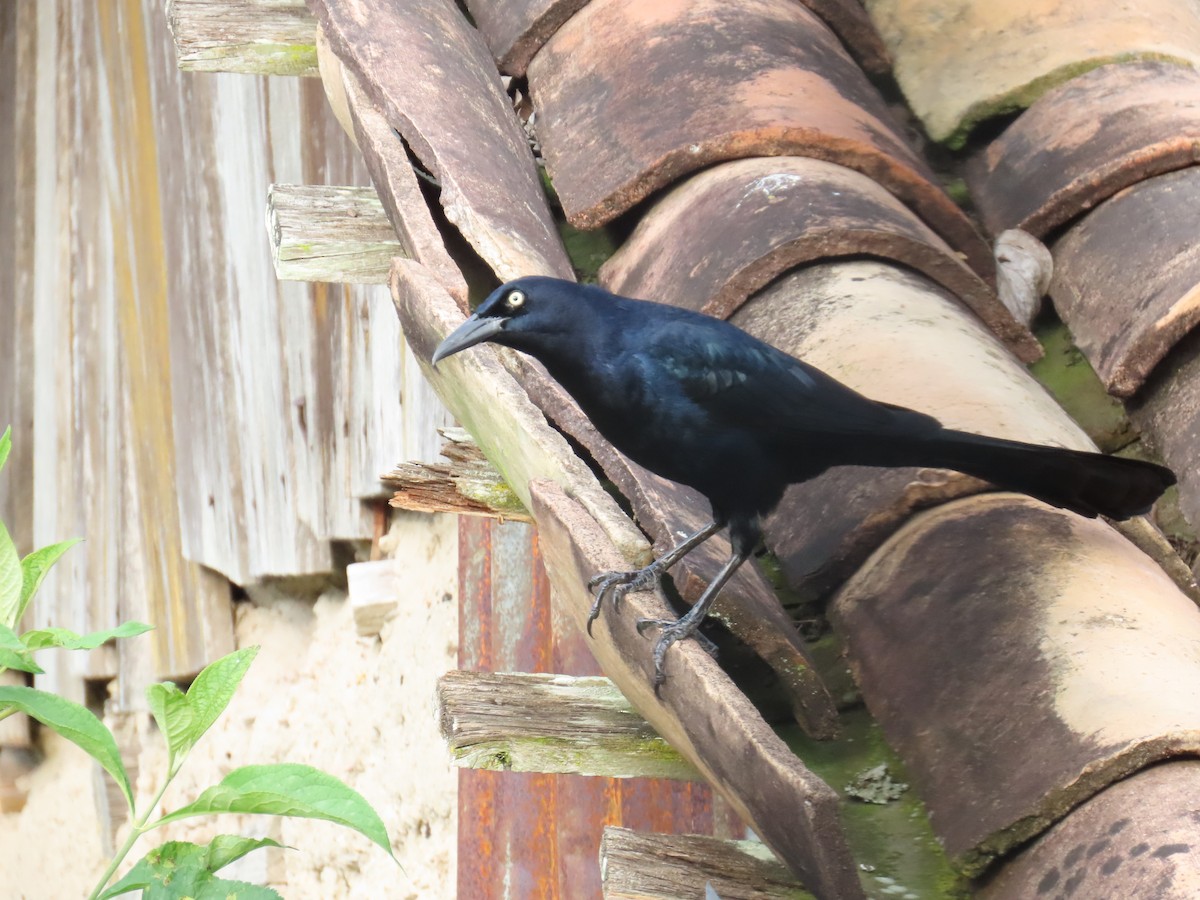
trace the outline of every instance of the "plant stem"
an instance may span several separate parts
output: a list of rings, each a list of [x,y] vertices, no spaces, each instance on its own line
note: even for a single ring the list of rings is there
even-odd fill
[[[170,773],[166,777],[162,786],[156,795],[146,808],[146,812],[131,825],[130,831],[126,839],[114,856],[95,888],[89,896],[88,900],[97,900],[104,890],[119,866],[142,834],[153,829],[154,825],[147,827],[146,823],[158,805],[166,791],[175,773]]]

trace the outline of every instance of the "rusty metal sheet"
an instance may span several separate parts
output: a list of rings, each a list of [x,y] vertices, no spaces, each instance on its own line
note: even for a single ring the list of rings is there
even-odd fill
[[[1155,564],[1102,520],[1086,519],[1011,493],[966,498],[920,515],[893,536],[839,594],[830,612],[846,643],[848,659],[866,701],[891,744],[904,759],[948,854],[969,874],[978,874],[992,859],[1036,835],[1108,785],[1156,761],[1200,751],[1200,611]]]
[[[1041,349],[1026,326],[1018,322],[990,288],[947,245],[898,200],[865,175],[833,163],[801,157],[761,157],[733,161],[714,166],[675,186],[648,210],[629,239],[601,269],[600,280],[605,287],[623,295],[653,299],[728,318],[755,292],[792,267],[832,257],[865,255],[887,259],[918,270],[956,295],[1027,362],[1040,357]]]
[[[335,52],[366,94],[440,183],[440,201],[448,218],[501,280],[534,273],[573,278],[573,272],[552,218],[525,132],[517,119],[484,42],[451,0],[396,4],[375,0],[362,0],[354,4],[314,0],[309,3]]]
[[[605,672],[655,728],[717,788],[741,818],[817,896],[857,900],[864,895],[841,826],[838,795],[795,756],[708,654],[694,641],[680,642],[667,657],[668,680],[655,696],[648,642],[635,629],[637,617],[661,615],[665,602],[658,593],[642,592],[628,596],[620,616],[603,616],[596,624],[592,649]],[[592,603],[585,583],[593,572],[620,567],[621,557],[592,518],[554,483],[536,479],[530,486],[533,513],[538,523],[540,544],[553,585],[580,628]]]
[[[585,229],[603,224],[682,176],[719,161],[754,156],[808,156],[832,161],[869,175],[911,207],[985,278],[993,269],[991,254],[964,214],[938,186],[931,171],[906,142],[879,95],[825,25],[795,0],[756,0],[735,4],[712,0],[674,0],[649,4],[638,0],[593,0],[556,33],[529,65],[528,79],[546,164],[569,221]]]
[[[1181,342],[1160,364],[1158,369],[1135,402],[1128,406],[1132,420],[1165,461],[1179,475],[1179,507],[1193,527],[1200,527],[1200,331],[1196,331]]]
[[[1054,245],[1055,270],[1049,293],[1057,310],[1108,391],[1123,398],[1133,395],[1168,351],[1200,321],[1200,168],[1193,167],[1146,180],[1117,194],[1069,229]]]
[[[1019,228],[1041,238],[1119,191],[1146,178],[1200,162],[1200,70],[1157,60],[1097,68],[1042,96],[967,166],[967,180],[985,225],[995,235],[1008,228]]]
[[[1092,443],[1020,364],[950,294],[918,274],[876,261],[818,263],[785,275],[746,304],[730,321],[751,333],[812,364],[868,396],[930,413],[949,426],[984,434],[1093,450]],[[841,584],[913,511],[983,488],[981,481],[941,470],[846,468],[834,468],[814,480],[790,488],[767,524],[767,544],[779,558],[790,585],[806,595],[823,596]]]
[[[712,520],[709,502],[694,490],[662,479],[627,459],[604,440],[565,391],[547,375],[540,364],[514,353],[507,356],[531,398],[558,427],[585,447],[631,505],[639,524],[652,538],[659,554]],[[752,648],[777,675],[798,723],[812,736],[821,739],[835,736],[838,728],[836,708],[794,624],[760,571],[754,565],[743,566],[723,589],[712,613],[738,638]],[[693,604],[732,554],[727,536],[719,533],[691,552],[671,570],[674,584],[685,601]]]
[[[1154,898],[1158,900],[1191,900],[1200,895],[1200,848],[1197,844],[1196,810],[1200,808],[1200,760],[1178,760],[1142,771],[1110,787],[1073,811],[1069,816],[1010,861],[975,895],[982,900],[1027,900],[1034,897],[1055,898]]]
[[[458,896],[479,900],[509,896],[570,899],[600,895],[601,881],[597,858],[604,824],[619,821],[630,827],[647,827],[646,807],[659,811],[666,829],[707,834],[729,830],[728,816],[714,815],[713,793],[709,785],[654,779],[616,779],[460,769],[458,801]],[[536,532],[527,525],[463,517],[459,521],[459,667],[474,670],[599,674],[599,669],[574,623],[556,617],[549,582],[542,564]]]
[[[913,109],[932,138],[958,148],[977,123],[1028,106],[1049,90],[1105,63],[1150,59],[1172,59],[1186,65],[1200,64],[1200,7],[1175,0],[1141,0],[1137,3],[1097,3],[1092,0],[1020,0],[1003,3],[975,0],[867,0],[868,13],[892,54],[896,79]]]

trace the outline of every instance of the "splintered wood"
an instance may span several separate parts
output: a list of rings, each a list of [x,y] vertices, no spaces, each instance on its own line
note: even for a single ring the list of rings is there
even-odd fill
[[[179,68],[184,70],[262,75],[288,75],[317,76],[316,22],[302,1],[232,3],[227,0],[167,0],[168,25],[175,43]]]
[[[268,190],[267,227],[277,279],[287,281],[383,284],[387,281],[391,258],[406,254],[374,189],[370,187],[274,184]]]
[[[447,464],[416,462],[403,463],[394,470],[381,476],[383,482],[397,488],[389,504],[394,507],[421,512],[450,512],[467,515],[481,515],[506,520],[533,522],[531,517],[520,500],[500,474],[486,458],[465,429],[446,428],[439,431],[447,440],[440,453],[451,462]]]
[[[437,690],[439,724],[457,765],[472,768],[512,771],[567,773],[611,777],[661,777],[696,781],[701,776],[644,720],[609,678],[544,674],[453,671],[440,678]]]

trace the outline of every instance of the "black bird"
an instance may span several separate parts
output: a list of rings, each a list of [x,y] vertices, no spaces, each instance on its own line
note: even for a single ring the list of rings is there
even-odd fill
[[[733,555],[687,614],[675,621],[639,620],[638,631],[654,625],[662,629],[654,651],[657,684],[663,680],[663,658],[671,643],[693,635],[721,588],[762,541],[762,518],[778,504],[787,485],[810,480],[834,465],[950,468],[1091,518],[1099,514],[1120,520],[1146,512],[1176,477],[1165,467],[1136,460],[1018,442],[947,429],[929,415],[869,399],[817,369],[753,337],[727,322],[672,306],[617,296],[599,288],[546,277],[525,277],[500,286],[434,351],[433,363],[484,341],[505,345],[534,356],[573,397],[605,438],[631,459],[663,477],[695,488],[711,502],[714,521],[638,571],[597,574],[589,586],[597,592],[588,625],[598,616],[605,595],[612,592],[614,607],[627,592],[656,584],[662,573],[710,536],[728,525]]]

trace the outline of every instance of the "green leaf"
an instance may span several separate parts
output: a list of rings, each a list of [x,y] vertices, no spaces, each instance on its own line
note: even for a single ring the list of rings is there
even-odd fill
[[[94,714],[85,707],[50,693],[23,686],[0,686],[0,708],[9,707],[22,711],[74,743],[98,761],[119,785],[132,813],[134,806],[130,782],[112,734]]]
[[[32,598],[40,586],[49,570],[65,552],[81,540],[75,538],[33,551],[21,561],[22,577],[22,586],[19,609],[13,622],[14,626],[20,619]]]
[[[44,670],[38,665],[28,651],[16,651],[5,648],[0,648],[0,671],[7,669],[13,669],[33,674],[43,674]]]
[[[255,839],[232,835],[219,835],[207,847],[183,841],[169,842],[149,852],[121,879],[102,894],[99,900],[106,900],[134,890],[144,890],[143,898],[213,898],[217,900],[234,897],[246,900],[273,900],[281,895],[269,888],[216,878],[214,872],[254,850],[265,847],[282,847],[279,843],[267,838]]]
[[[306,765],[294,764],[245,766],[228,774],[219,784],[204,791],[196,801],[161,818],[156,825],[198,815],[221,813],[266,814],[327,820],[356,830],[393,855],[385,826],[369,803],[358,793],[331,775]]]
[[[152,626],[137,622],[128,622],[114,628],[82,635],[67,629],[54,627],[28,631],[22,634],[20,640],[31,650],[38,650],[53,647],[60,647],[73,650],[91,650],[114,638],[132,637],[152,630]]]
[[[176,773],[185,756],[225,709],[258,651],[258,647],[248,647],[229,654],[211,663],[201,671],[185,694],[170,682],[152,685],[147,691],[151,711],[168,743],[171,774]]]
[[[0,470],[2,470],[5,464],[11,450],[11,426],[8,426],[0,437]]]
[[[0,623],[12,627],[16,626],[21,608],[21,602],[23,577],[20,560],[15,547],[4,523],[0,520]]]

